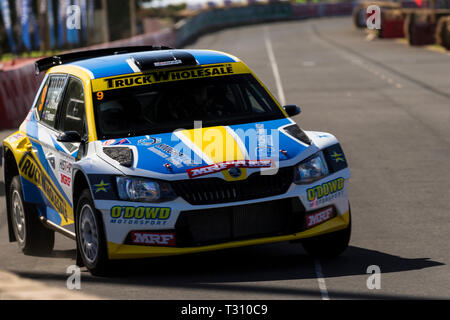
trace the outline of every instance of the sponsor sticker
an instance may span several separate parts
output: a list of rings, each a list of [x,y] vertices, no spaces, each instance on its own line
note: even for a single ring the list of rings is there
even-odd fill
[[[140,139],[138,142],[139,145],[149,146],[152,145],[162,142],[160,138],[148,137],[145,139]]]
[[[72,164],[68,161],[64,160],[60,160],[59,165],[59,167],[60,171],[70,175],[72,174]]]
[[[153,152],[156,154],[172,163],[172,164],[178,168],[184,167],[182,166],[184,165],[191,166],[195,165],[192,159],[185,155],[181,152],[170,146],[166,144],[163,143],[158,145],[148,148],[148,150]]]
[[[343,161],[341,162],[345,162],[345,160],[343,154],[344,153],[338,153],[335,151],[334,153],[329,156],[337,163]]]
[[[154,66],[158,67],[162,66],[175,65],[183,63],[181,62],[183,61],[176,59],[178,60],[163,61],[159,62],[155,62],[154,65]]]
[[[344,186],[344,179],[340,177],[340,178],[335,179],[313,187],[308,189],[307,190],[307,197],[308,201],[313,202],[317,205],[318,204],[331,200],[342,195],[343,190]]]
[[[109,183],[105,183],[102,179],[100,182],[100,183],[92,185],[94,186],[94,191],[95,193],[102,192],[108,192],[109,187],[110,189],[110,185]]]
[[[306,227],[309,228],[313,227],[324,222],[333,218],[334,214],[334,208],[331,206],[324,209],[314,213],[308,214],[306,216]]]
[[[265,157],[271,157],[271,155],[276,151],[273,147],[273,138],[271,135],[267,135],[267,131],[264,127],[264,124],[255,124],[256,130],[257,146],[255,152],[256,150],[256,155],[258,158]]]
[[[272,166],[273,162],[271,159],[266,159],[264,160],[236,160],[223,162],[201,167],[189,169],[186,170],[190,178],[193,178],[201,176],[215,173],[219,172],[223,170],[228,170],[233,167],[240,168],[267,168]]]
[[[328,147],[324,150],[324,154],[327,160],[328,165],[332,172],[334,172],[347,168],[347,161],[343,151],[339,143],[336,144],[329,147]]]
[[[61,183],[69,187],[71,186],[71,177],[68,176],[62,173],[60,173],[60,176],[61,180],[60,178]]]
[[[20,161],[19,165],[19,169],[21,176],[25,178],[37,186],[43,192],[46,197],[55,208],[64,218],[67,223],[68,219],[68,214],[69,210],[68,205],[65,200],[57,190],[49,178],[34,158],[30,153],[25,153],[25,154]]]
[[[93,80],[93,91],[95,92],[130,87],[173,81],[220,76],[244,73],[248,72],[244,66],[235,63],[231,64],[220,64],[201,67],[197,67],[178,70],[160,70],[137,75],[130,75],[111,77]]]
[[[13,143],[20,139],[24,137],[24,135],[20,133],[18,133],[8,138],[8,142]]]
[[[171,208],[163,207],[150,207],[140,206],[136,207],[132,206],[115,206],[111,208],[111,218],[110,223],[122,224],[159,225],[166,224],[171,215]]]
[[[144,245],[151,245],[172,246],[176,245],[175,237],[175,233],[148,232],[138,231],[132,231],[131,234],[131,240],[133,244]]]
[[[126,138],[119,140],[113,139],[107,140],[102,143],[103,146],[113,146],[117,145],[130,144],[130,141],[127,139]]]

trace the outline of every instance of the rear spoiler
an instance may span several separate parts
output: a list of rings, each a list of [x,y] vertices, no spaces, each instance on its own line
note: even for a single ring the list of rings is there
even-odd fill
[[[121,47],[101,49],[82,51],[73,52],[65,54],[57,55],[41,59],[35,62],[35,73],[37,76],[40,72],[45,71],[55,66],[73,62],[86,59],[119,54],[161,50],[169,50],[174,49],[166,46],[165,46],[132,46],[128,47]]]

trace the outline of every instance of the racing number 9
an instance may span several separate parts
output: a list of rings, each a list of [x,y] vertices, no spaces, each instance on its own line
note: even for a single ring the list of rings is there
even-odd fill
[[[99,100],[103,100],[104,96],[104,93],[100,91],[98,92],[97,93],[97,99]]]

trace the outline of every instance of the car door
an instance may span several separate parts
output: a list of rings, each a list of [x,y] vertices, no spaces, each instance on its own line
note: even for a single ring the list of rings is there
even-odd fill
[[[47,219],[60,226],[72,232],[75,232],[73,223],[72,184],[73,179],[72,172],[72,168],[77,156],[79,147],[79,143],[67,143],[58,141],[58,137],[65,131],[77,131],[82,136],[87,133],[86,126],[84,105],[84,94],[82,82],[77,78],[67,75],[52,75],[49,77],[46,96],[43,100],[43,106],[39,105],[38,112],[40,111],[40,118],[38,126],[38,131],[40,147],[37,153],[40,153],[39,158],[43,160],[43,164],[54,189],[47,197]],[[53,204],[50,199],[54,200]]]
[[[44,196],[45,214],[46,219],[59,226],[73,225],[73,216],[71,200],[71,196],[66,189],[61,187],[58,164],[59,154],[62,149],[57,141],[59,132],[56,128],[61,102],[62,102],[69,78],[67,74],[50,74],[43,88],[40,98],[38,99],[36,107],[38,116],[37,129],[28,133],[32,140],[33,150],[36,157],[42,168],[40,187]]]
[[[81,137],[85,137],[87,133],[85,106],[85,96],[82,81],[74,77],[70,76],[67,82],[63,100],[60,105],[56,127],[59,135],[65,132],[74,131],[78,133]],[[56,149],[55,157],[60,185],[71,200],[72,198],[73,165],[78,155],[80,143],[73,143],[56,141],[55,145]]]

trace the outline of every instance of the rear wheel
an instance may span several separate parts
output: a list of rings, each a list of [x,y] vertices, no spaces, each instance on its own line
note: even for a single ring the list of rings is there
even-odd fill
[[[339,255],[345,251],[348,247],[351,235],[351,215],[349,209],[349,225],[344,229],[334,232],[319,236],[306,239],[302,241],[302,244],[307,253],[313,256],[318,257],[335,257]]]
[[[84,264],[93,275],[106,275],[110,270],[110,262],[107,256],[107,248],[104,231],[102,219],[96,211],[91,195],[88,189],[85,189],[80,196],[77,207],[76,218],[76,234],[78,250]]]
[[[13,226],[14,234],[20,248],[24,254],[31,255],[48,255],[52,252],[54,245],[54,231],[46,228],[39,219],[39,215],[35,207],[23,200],[22,188],[19,176],[15,176],[11,182],[8,195],[9,197],[10,211],[10,218]]]

